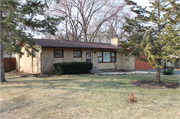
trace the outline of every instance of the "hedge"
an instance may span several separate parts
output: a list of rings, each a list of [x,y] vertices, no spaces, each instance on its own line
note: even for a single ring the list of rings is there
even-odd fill
[[[57,63],[53,64],[53,69],[55,72],[55,74],[72,74],[85,73],[89,73],[89,72],[92,68],[93,64],[88,62],[65,62],[63,63]]]
[[[173,69],[170,69],[166,71],[167,70],[162,71],[163,74],[167,75],[171,75],[175,72],[172,71],[175,69],[171,68]]]

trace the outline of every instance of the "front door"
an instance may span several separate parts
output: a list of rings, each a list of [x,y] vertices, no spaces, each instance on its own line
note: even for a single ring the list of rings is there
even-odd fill
[[[92,62],[92,51],[86,51],[85,53],[86,57],[85,55],[86,59],[86,62]]]

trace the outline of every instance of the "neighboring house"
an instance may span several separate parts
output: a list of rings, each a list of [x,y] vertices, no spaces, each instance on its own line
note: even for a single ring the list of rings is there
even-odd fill
[[[4,51],[4,56],[2,57],[7,58],[14,58],[16,56],[14,55],[16,54],[12,53],[9,54],[5,52],[7,51]]]
[[[130,60],[128,61],[124,59],[128,58],[123,54],[116,51],[116,50],[121,49],[123,48],[119,46],[118,45],[118,38],[113,38],[112,40],[111,38],[111,43],[102,43],[84,42],[64,41],[56,40],[38,39],[34,39],[36,42],[39,52],[34,52],[35,56],[35,57],[30,56],[28,57],[27,58],[27,54],[23,48],[22,50],[25,54],[22,56],[16,55],[17,66],[17,70],[25,72],[34,73],[53,73],[53,69],[52,65],[55,63],[68,62],[92,62],[94,68],[95,66],[97,70],[105,70],[109,69],[118,70],[124,69],[125,70],[135,70],[136,61],[134,57],[130,58]]]

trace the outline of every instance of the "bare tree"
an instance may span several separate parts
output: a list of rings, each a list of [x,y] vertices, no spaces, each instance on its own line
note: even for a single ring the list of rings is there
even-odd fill
[[[107,27],[105,23],[107,22],[114,21],[115,19],[120,22],[127,14],[125,14],[126,6],[125,2],[122,0],[61,0],[61,2],[52,6],[49,12],[54,15],[66,16],[66,20],[59,26],[59,31],[64,34],[66,35],[66,39],[68,40],[77,41],[81,41],[82,38],[84,42],[94,42],[96,37],[98,33],[101,28],[104,29]]]

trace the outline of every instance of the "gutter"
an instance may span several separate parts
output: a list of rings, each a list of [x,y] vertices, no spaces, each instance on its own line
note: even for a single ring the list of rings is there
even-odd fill
[[[107,50],[105,49],[110,50],[115,50],[113,49],[118,50],[123,50],[123,48],[121,47],[119,47],[115,48],[117,47],[113,48],[98,48],[94,47],[90,48],[91,47],[87,48],[89,47],[63,47],[55,46],[57,47],[48,46],[44,46],[41,48],[59,48],[72,49],[102,49]]]

